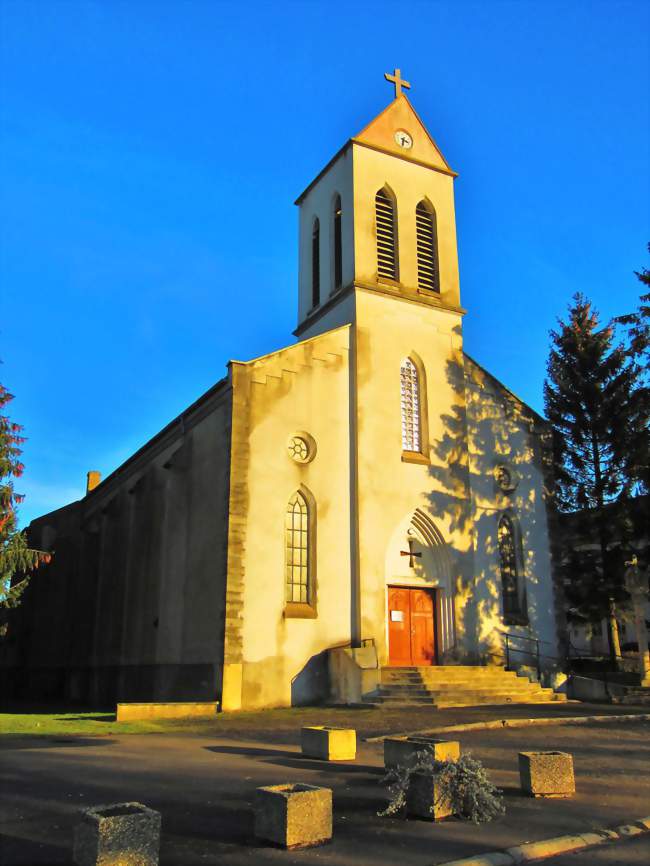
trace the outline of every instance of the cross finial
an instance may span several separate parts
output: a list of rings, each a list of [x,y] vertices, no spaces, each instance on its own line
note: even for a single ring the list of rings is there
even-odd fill
[[[406,89],[410,89],[410,83],[402,79],[400,69],[396,68],[393,74],[388,73],[384,73],[385,79],[395,85],[395,96],[396,100],[401,94],[403,86]]]

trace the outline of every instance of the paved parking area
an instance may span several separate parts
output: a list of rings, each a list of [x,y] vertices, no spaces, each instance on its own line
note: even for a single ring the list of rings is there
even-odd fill
[[[605,844],[596,848],[590,848],[583,851],[551,858],[545,861],[546,866],[648,866],[650,862],[650,834],[646,834],[618,842]]]
[[[495,783],[505,791],[507,814],[491,824],[478,827],[453,819],[440,824],[376,816],[386,800],[379,782],[382,772],[382,744],[362,742],[356,763],[330,764],[300,756],[296,731],[291,744],[277,744],[261,736],[251,741],[191,735],[134,735],[109,738],[7,739],[2,750],[3,782],[0,798],[3,866],[57,866],[71,863],[71,838],[79,809],[100,803],[139,800],[163,813],[162,866],[193,866],[197,864],[353,864],[433,866],[448,860],[568,833],[615,825],[650,813],[650,722],[629,722],[460,733],[461,746],[483,761]],[[257,845],[253,838],[252,803],[256,786],[298,781],[334,788],[335,836],[331,845],[292,853]],[[522,749],[563,749],[573,753],[578,791],[574,800],[537,800],[520,795],[516,754]],[[592,864],[585,853],[575,866]]]

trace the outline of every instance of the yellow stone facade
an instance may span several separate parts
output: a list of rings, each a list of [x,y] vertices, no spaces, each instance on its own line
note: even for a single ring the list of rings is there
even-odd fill
[[[525,584],[529,622],[507,627],[524,636],[542,636],[554,650],[556,634],[546,515],[542,420],[464,354],[453,189],[455,175],[403,94],[343,148],[299,198],[300,220],[299,316],[297,345],[238,368],[248,381],[256,383],[249,392],[248,488],[241,655],[234,694],[223,694],[224,709],[294,703],[316,698],[324,674],[317,661],[329,653],[330,693],[339,699],[359,700],[376,685],[371,671],[389,663],[387,586],[435,588],[437,662],[502,663],[503,616],[496,534],[498,514],[515,512],[520,578]],[[272,514],[268,505],[304,487],[310,491],[315,505],[317,542],[313,574],[318,608],[313,620],[287,614],[281,581],[283,554],[277,509]],[[406,357],[419,369],[422,448],[419,454],[403,453],[400,420],[400,367]],[[375,195],[386,186],[395,198],[399,280],[378,276]],[[416,206],[425,199],[435,211],[440,292],[424,292],[418,284]],[[319,449],[313,462],[303,466],[279,458],[286,438],[299,429],[309,432]],[[335,286],[333,202],[341,204],[342,284]],[[517,490],[505,494],[496,486],[494,472],[500,461],[517,468]],[[313,226],[319,220],[319,302],[314,304]],[[409,568],[402,552],[409,536],[415,539],[417,562]],[[397,129],[408,130],[413,145],[405,154],[394,137]]]
[[[228,375],[103,482],[94,476],[84,499],[34,522],[29,532],[35,546],[69,551],[55,555],[51,581],[40,581],[18,614],[33,624],[70,598],[77,607],[48,619],[62,624],[41,649],[18,639],[8,663],[41,695],[44,682],[73,699],[139,701],[219,701],[224,711],[335,700],[360,701],[376,694],[382,667],[395,662],[395,643],[405,618],[388,597],[430,598],[432,607],[426,622],[414,607],[409,627],[429,642],[430,664],[503,664],[503,632],[543,641],[545,657],[558,655],[557,616],[549,546],[546,424],[464,352],[454,202],[454,173],[403,93],[339,151],[299,198],[298,342],[258,359],[229,362]],[[387,278],[378,266],[378,242],[392,257],[396,276]],[[87,625],[67,639],[66,615]],[[428,260],[435,289],[427,288],[421,270]],[[435,255],[427,255],[429,229],[435,239]]]

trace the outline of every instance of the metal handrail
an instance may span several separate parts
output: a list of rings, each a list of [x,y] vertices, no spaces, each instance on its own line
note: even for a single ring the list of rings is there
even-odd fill
[[[568,637],[568,646],[566,655],[563,657],[545,654],[540,651],[540,644],[549,644],[552,642],[517,634],[499,631],[505,638],[505,665],[506,669],[510,669],[510,656],[511,652],[529,656],[535,658],[538,678],[541,679],[541,660],[543,659],[557,662],[561,662],[568,667],[568,663],[572,660],[571,649],[576,653],[577,649]],[[517,648],[511,645],[511,640],[520,640],[535,644],[534,650]],[[598,672],[602,677],[607,693],[610,691],[609,687],[612,680],[611,675],[608,679],[608,673],[606,669]],[[585,658],[589,658],[589,656],[575,655],[573,659]],[[623,659],[623,656],[617,656],[616,659]]]
[[[553,642],[543,640],[538,638],[534,638],[524,635],[520,635],[507,632],[498,629],[499,633],[505,636],[511,637],[520,640],[525,640],[531,642],[542,643],[550,645]]]

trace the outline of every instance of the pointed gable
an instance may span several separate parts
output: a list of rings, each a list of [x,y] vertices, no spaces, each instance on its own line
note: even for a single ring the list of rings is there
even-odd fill
[[[355,137],[351,141],[418,162],[452,175],[456,175],[449,165],[417,114],[407,97],[402,93],[382,112]],[[394,136],[401,131],[408,133],[413,145],[407,149],[400,146]]]

